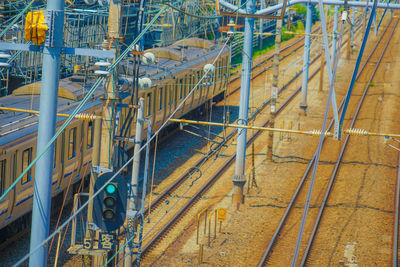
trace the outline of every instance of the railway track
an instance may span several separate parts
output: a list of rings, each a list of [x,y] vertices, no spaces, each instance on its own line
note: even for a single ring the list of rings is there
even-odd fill
[[[235,133],[233,130],[227,137],[224,143],[222,143],[217,147],[205,155],[200,159],[190,168],[186,171],[177,179],[166,189],[161,193],[158,196],[150,205],[146,207],[145,212],[145,216],[148,216],[150,208],[154,208],[159,207],[163,200],[168,196],[192,174],[193,170],[197,169],[205,160],[211,157],[225,144],[227,140],[231,139]],[[303,47],[302,41],[305,40],[303,36],[288,46],[281,49],[281,61],[285,59],[299,49]],[[258,77],[262,74],[269,70],[272,66],[273,55],[271,55],[258,64],[254,64],[252,69],[254,70],[261,67],[267,63],[271,64],[255,75],[252,75],[252,81]],[[302,73],[302,71],[296,73],[290,81],[280,89],[280,93],[281,92],[287,89]],[[240,89],[240,85],[229,92],[228,96],[232,95]],[[314,63],[320,58],[320,54],[319,54],[310,61],[310,66]],[[260,110],[250,116],[249,121],[253,120],[260,112]],[[260,107],[263,108],[270,103],[269,99]],[[231,82],[232,83],[239,79],[241,76],[236,76],[238,77],[233,78]],[[310,79],[316,75],[318,71],[313,73],[310,77]],[[313,30],[313,34],[321,28],[319,27]],[[298,92],[296,90],[296,95]]]
[[[368,90],[372,84],[371,82],[373,79],[380,64],[398,23],[398,19],[395,21],[391,21],[385,29],[381,37],[375,45],[362,67],[357,76],[358,80],[363,73],[367,75],[372,71],[367,68],[373,69],[369,79],[364,88],[356,110],[351,121],[349,128],[353,128]],[[289,225],[288,221],[289,216],[299,218],[292,214],[295,206],[295,204],[300,205],[298,198],[309,175],[315,159],[315,153],[300,181],[292,197],[288,202],[289,204],[285,211],[283,216],[259,263],[259,266],[263,266],[267,264],[273,250],[278,244],[280,235],[281,235],[285,226]],[[308,257],[319,226],[336,177],[341,164],[343,156],[348,144],[349,139],[349,135],[346,136],[342,146],[327,187],[326,186],[324,198],[318,206],[320,207],[318,215],[314,223],[313,229],[306,248],[303,255],[300,265],[303,266],[307,264]],[[395,232],[396,237],[395,246],[393,246],[393,259],[397,259],[397,233]],[[371,63],[374,56],[379,55],[379,59],[375,62]],[[327,128],[330,129],[333,124],[332,120]],[[339,110],[342,108],[344,100],[340,105]],[[398,219],[398,208],[395,215]],[[393,227],[398,231],[397,230],[397,226]],[[382,46],[378,46],[381,44],[385,44]],[[389,30],[391,26],[393,29]],[[318,189],[314,189],[315,192]],[[290,225],[293,225],[293,222]]]
[[[235,154],[228,158],[221,166],[197,191],[193,193],[188,201],[183,205],[179,209],[175,214],[168,219],[166,224],[156,233],[147,240],[142,250],[142,256],[147,254],[171,229],[188,209],[195,204],[200,197],[210,188],[234,161],[235,158]],[[236,131],[231,131],[227,137],[224,143],[222,143],[215,149],[211,151],[196,162],[193,167],[188,170],[176,180],[153,201],[150,207],[154,210],[155,208],[165,204],[165,200],[175,193],[173,192],[184,183],[192,175],[194,170],[199,169],[202,164],[209,159],[231,139],[235,136]],[[301,86],[295,90],[279,108],[277,111],[277,115],[282,112],[287,105],[294,99],[301,90]],[[267,107],[271,100],[267,100],[256,112],[252,114],[249,121],[253,120]],[[302,74],[299,72],[285,85],[280,89],[280,93],[287,89]],[[250,145],[260,135],[261,131],[256,131],[248,140],[247,145]],[[153,217],[152,221],[160,222],[165,217],[165,213],[155,219]],[[319,59],[320,53],[311,60],[311,65]],[[145,212],[145,216],[152,216],[148,206]],[[310,80],[319,72],[319,68],[310,75]],[[267,119],[263,124],[263,126],[267,126],[271,120]],[[252,77],[254,79],[264,72],[260,72]],[[154,229],[154,224],[150,223],[149,229]],[[266,59],[265,62],[272,59],[272,56]],[[257,65],[260,66],[266,63],[262,62]],[[301,39],[293,44],[291,45],[297,44]],[[291,54],[289,52],[285,57]],[[235,88],[237,91],[239,88]]]

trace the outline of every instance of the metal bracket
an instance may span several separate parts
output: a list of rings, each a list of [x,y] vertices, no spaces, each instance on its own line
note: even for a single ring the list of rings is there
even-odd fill
[[[54,47],[54,41],[55,25],[56,17],[58,14],[58,12],[54,10],[48,10],[46,16],[46,20],[48,28],[49,28],[46,35],[44,46],[49,47]]]
[[[115,51],[107,50],[89,49],[81,48],[61,47],[61,52],[65,54],[85,56],[89,56],[101,58],[114,58],[115,56]],[[17,44],[4,42],[0,42],[0,50],[17,50],[37,52],[43,52],[43,46],[28,44]]]
[[[247,179],[246,181],[245,175],[234,175],[233,179],[231,180],[235,183],[244,183],[242,184],[246,183]]]
[[[98,165],[92,165],[92,171],[96,173],[104,173],[113,172],[113,168],[109,169],[106,168],[102,166]]]
[[[92,223],[88,222],[87,224],[88,230],[91,230],[96,231],[100,229],[95,223],[91,222]]]

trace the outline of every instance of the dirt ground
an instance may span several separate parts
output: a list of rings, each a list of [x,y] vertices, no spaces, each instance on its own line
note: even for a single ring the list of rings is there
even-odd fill
[[[394,192],[397,176],[397,152],[384,144],[383,138],[373,137],[351,137],[330,197],[308,260],[308,266],[337,266],[342,259],[347,266],[390,266],[393,228]],[[196,206],[208,207],[212,210],[219,207],[227,208],[227,218],[222,224],[222,232],[218,229],[214,240],[213,219],[211,226],[211,245],[207,245],[207,235],[203,235],[204,221],[200,223],[200,243],[204,244],[203,266],[256,266],[261,258],[305,169],[317,146],[318,138],[295,135],[280,137],[279,133],[274,135],[274,162],[265,161],[267,133],[263,133],[255,142],[255,164],[257,187],[252,187],[248,193],[246,183],[246,202],[237,210],[231,204],[233,165]],[[399,133],[399,95],[397,91],[400,85],[400,76],[396,75],[400,67],[399,35],[397,29],[363,105],[355,127],[375,132]],[[168,248],[156,256],[145,258],[143,266],[198,266],[198,255],[199,247],[196,243],[196,222],[194,213],[192,220],[188,220],[179,230],[180,234],[174,237]],[[325,74],[324,91],[318,91],[319,75],[309,83],[309,106],[306,117],[298,110],[299,96],[276,120],[276,127],[283,123],[286,127],[291,120],[296,127],[302,129],[320,129],[327,96],[328,78]],[[268,263],[271,266],[288,266],[292,257],[307,190],[303,190],[293,213],[284,228]],[[342,143],[329,138],[322,152],[315,187],[311,200],[311,206],[308,221],[313,221],[318,211],[318,204],[322,198]],[[357,38],[355,50],[349,61],[342,56],[336,82],[337,101],[340,101],[346,92],[361,41]],[[310,222],[306,227],[300,254],[304,251],[305,245],[312,227]],[[262,77],[255,82],[253,89],[257,87],[263,88],[268,79]],[[358,85],[355,89],[351,104],[358,100],[362,87]],[[378,38],[372,32],[366,54]],[[350,108],[348,114],[353,114],[354,109]],[[247,151],[250,159],[251,146]],[[386,19],[380,30],[388,23]],[[247,170],[251,164],[247,159]]]

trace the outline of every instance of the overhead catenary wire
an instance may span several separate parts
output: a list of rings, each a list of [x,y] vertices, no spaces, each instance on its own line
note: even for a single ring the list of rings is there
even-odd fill
[[[377,0],[374,0],[372,9],[368,23],[361,46],[352,76],[348,91],[347,90],[346,98],[342,113],[341,114],[339,122],[339,134],[340,134],[342,126],[347,109],[350,99],[355,82],[359,67],[361,63],[362,58],[368,38],[374,15],[375,15],[377,6]]]
[[[293,267],[297,265],[297,261],[304,230],[309,208],[310,208],[310,202],[313,189],[316,177],[316,175],[323,143],[324,141],[324,136],[320,135],[317,149],[313,166],[312,174],[310,180],[309,189],[307,193],[306,199],[302,216],[299,230],[293,257],[291,262],[291,266]],[[325,132],[328,117],[330,108],[330,102],[333,95],[334,88],[331,85],[329,92],[328,98],[325,111],[321,132]],[[366,32],[364,36],[364,41],[368,37],[368,33],[373,19],[374,10],[376,10],[377,0],[374,0],[373,10],[371,14]],[[320,7],[320,16],[322,17],[325,15],[321,11],[323,8],[322,0],[319,0]],[[346,103],[348,101],[345,101],[344,110],[342,113],[343,115],[345,113]],[[357,66],[355,72],[357,75],[358,70]],[[360,52],[361,56],[362,54],[361,50]],[[327,60],[329,58],[329,54],[328,56]],[[332,79],[330,81],[332,84]]]
[[[145,144],[124,164],[110,179],[106,181],[102,187],[96,192],[71,216],[56,230],[50,235],[42,243],[27,254],[23,257],[15,264],[12,266],[18,266],[23,262],[32,254],[38,249],[45,244],[62,229],[86,207],[90,201],[92,201],[112,180],[121,173],[123,169],[127,167],[129,163],[131,163],[133,159],[136,154],[141,152],[144,148],[150,144],[150,143],[161,130],[167,125],[169,121],[182,106],[189,97],[196,89],[207,76],[210,70],[207,70],[195,86],[182,101],[171,114],[167,119],[161,126]],[[164,11],[167,6],[165,6],[153,19],[147,27],[141,33],[135,40],[132,44],[132,47],[141,37],[146,31]],[[229,38],[223,46],[220,51],[217,55],[212,63],[214,65],[224,50],[229,41]],[[123,59],[120,59],[123,55],[125,55],[130,51],[129,46],[121,55],[119,58],[120,60],[116,60],[110,67],[114,67]],[[53,143],[55,141],[52,139]]]

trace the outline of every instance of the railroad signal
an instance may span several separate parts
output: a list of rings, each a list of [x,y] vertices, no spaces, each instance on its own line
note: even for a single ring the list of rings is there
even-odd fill
[[[97,195],[94,200],[93,207],[93,219],[95,224],[101,229],[108,232],[113,231],[117,229],[124,223],[126,215],[127,192],[128,190],[126,179],[123,175],[118,175],[109,183],[105,186],[104,191]],[[105,183],[115,174],[110,172],[100,175],[97,179],[94,188],[95,193],[106,184]]]
[[[115,221],[116,216],[116,212],[117,206],[116,207],[117,201],[117,189],[118,185],[115,183],[109,183],[104,190],[103,209],[103,214],[102,212],[103,220],[112,222]]]

